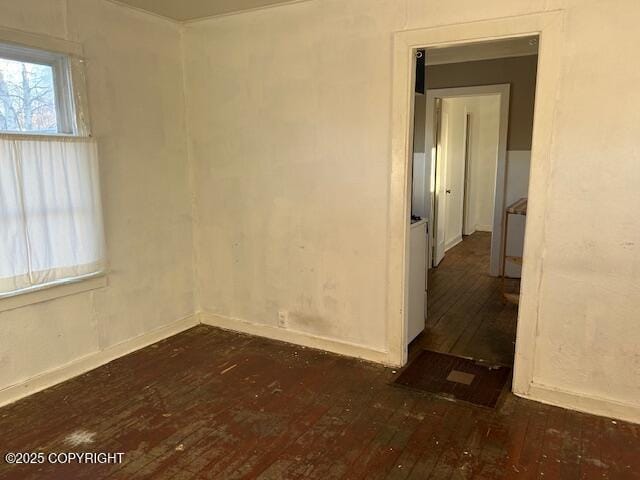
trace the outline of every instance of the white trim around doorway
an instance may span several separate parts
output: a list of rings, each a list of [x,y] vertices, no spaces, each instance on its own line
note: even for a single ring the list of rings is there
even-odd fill
[[[391,135],[391,156],[389,194],[387,269],[387,316],[388,364],[403,365],[407,362],[407,329],[409,232],[411,201],[411,179],[412,125],[415,51],[419,48],[441,47],[539,34],[539,52],[528,203],[521,290],[514,371],[513,392],[525,396],[530,394],[534,377],[539,305],[545,237],[545,213],[549,192],[556,96],[559,88],[562,65],[564,11],[553,11],[542,13],[397,32],[394,36]]]

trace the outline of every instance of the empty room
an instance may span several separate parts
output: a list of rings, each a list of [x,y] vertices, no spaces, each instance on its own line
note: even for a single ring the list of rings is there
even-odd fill
[[[638,58],[640,2],[627,0],[0,0],[0,479],[613,479],[640,479],[640,222],[634,213],[640,206],[640,65]]]

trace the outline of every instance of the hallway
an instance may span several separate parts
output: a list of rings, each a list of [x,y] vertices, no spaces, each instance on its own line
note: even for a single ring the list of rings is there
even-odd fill
[[[412,352],[421,348],[508,365],[513,365],[516,333],[517,306],[504,301],[501,292],[501,278],[488,276],[489,268],[491,233],[476,232],[448,251],[440,265],[429,271],[428,286],[427,324],[424,333],[411,344]],[[509,280],[509,287],[516,288],[518,280]]]

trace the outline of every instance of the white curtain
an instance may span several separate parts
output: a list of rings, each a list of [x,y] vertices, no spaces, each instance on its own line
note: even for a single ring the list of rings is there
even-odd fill
[[[92,139],[72,137],[0,136],[0,296],[16,293],[21,290],[98,273],[105,269],[105,249],[99,183],[97,148]]]

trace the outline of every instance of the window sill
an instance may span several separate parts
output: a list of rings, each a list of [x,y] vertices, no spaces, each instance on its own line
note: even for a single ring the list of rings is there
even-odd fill
[[[83,135],[61,132],[48,132],[26,131],[14,131],[0,130],[0,138],[3,138],[11,140],[63,140],[67,139],[72,140],[83,140],[87,141],[91,139],[91,137],[87,135]]]
[[[99,276],[95,276],[85,279],[81,279],[69,283],[54,285],[37,290],[16,295],[4,298],[0,298],[0,312],[4,312],[26,306],[44,302],[59,298],[76,294],[105,287],[108,285],[106,273]]]

